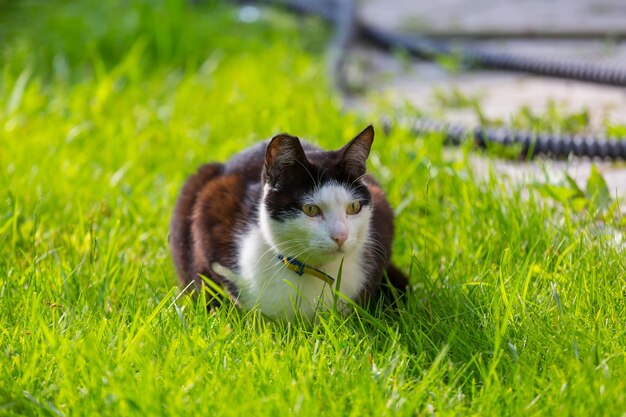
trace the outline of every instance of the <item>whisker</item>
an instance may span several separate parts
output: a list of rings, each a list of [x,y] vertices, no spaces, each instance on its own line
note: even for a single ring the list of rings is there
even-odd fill
[[[278,253],[282,252],[272,245],[270,245],[270,247],[265,251],[261,254],[257,260],[257,265],[265,255],[269,252],[274,251]],[[307,244],[299,238],[296,238],[292,239],[286,240],[281,243],[286,244],[296,243],[296,245],[301,244]]]
[[[367,174],[368,173],[365,173],[361,175],[354,180],[350,185],[351,187],[357,182],[362,180]]]
[[[295,255],[293,254],[287,255],[294,258],[297,258],[308,251],[308,248],[301,249],[297,246],[293,246],[289,248],[290,253],[292,249],[296,249]],[[268,266],[259,272],[263,273],[275,267],[274,263],[270,262]],[[281,261],[280,263],[277,259],[276,264],[281,265],[281,269],[286,267]]]

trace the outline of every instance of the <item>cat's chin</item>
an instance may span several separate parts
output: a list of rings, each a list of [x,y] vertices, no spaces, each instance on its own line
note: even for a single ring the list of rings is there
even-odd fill
[[[327,249],[320,249],[318,253],[313,256],[310,256],[308,262],[314,265],[320,266],[328,263],[333,262],[347,255],[347,253],[344,249],[338,248],[331,248]]]

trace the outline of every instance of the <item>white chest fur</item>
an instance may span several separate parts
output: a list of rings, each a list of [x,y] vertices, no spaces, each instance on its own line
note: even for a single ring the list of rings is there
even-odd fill
[[[330,285],[318,278],[307,274],[300,275],[286,268],[280,261],[274,248],[265,241],[260,227],[254,227],[242,238],[238,261],[240,272],[233,278],[239,290],[239,301],[245,309],[257,308],[266,315],[275,318],[293,319],[298,311],[305,316],[312,317],[316,310],[328,308],[333,305],[334,299]],[[362,267],[363,249],[357,249],[343,257],[341,280],[339,291],[347,297],[353,299],[358,295],[365,281],[365,275]],[[341,257],[322,265],[316,265],[317,268],[336,278],[338,277],[341,261]]]

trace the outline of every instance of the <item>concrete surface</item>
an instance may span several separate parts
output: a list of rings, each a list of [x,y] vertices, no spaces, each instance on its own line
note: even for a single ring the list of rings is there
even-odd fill
[[[364,0],[362,4],[362,16],[368,21],[385,27],[398,29],[409,28],[432,34],[452,34],[509,36],[532,35],[551,36],[576,35],[613,36],[626,34],[626,2],[622,0],[451,0]]]

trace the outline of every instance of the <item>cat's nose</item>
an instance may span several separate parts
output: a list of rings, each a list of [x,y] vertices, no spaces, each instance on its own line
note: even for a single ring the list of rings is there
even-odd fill
[[[335,243],[337,244],[338,248],[341,248],[347,239],[347,236],[340,236],[342,237],[333,236],[332,238]]]
[[[348,230],[345,224],[341,221],[337,221],[334,225],[333,229],[330,236],[333,241],[337,244],[338,248],[341,248],[347,239],[348,237]]]

